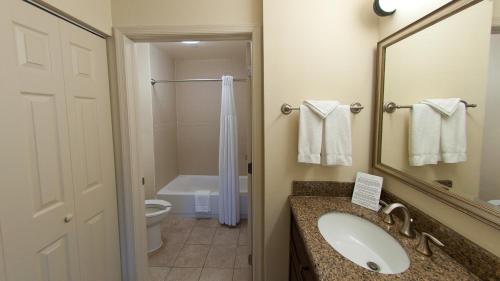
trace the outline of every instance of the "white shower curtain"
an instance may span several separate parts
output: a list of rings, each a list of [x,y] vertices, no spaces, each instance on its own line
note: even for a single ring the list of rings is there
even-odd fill
[[[238,224],[240,220],[239,193],[239,178],[237,125],[237,121],[235,104],[233,92],[233,76],[222,76],[222,83],[221,111],[220,120],[219,156],[219,223],[234,226]]]

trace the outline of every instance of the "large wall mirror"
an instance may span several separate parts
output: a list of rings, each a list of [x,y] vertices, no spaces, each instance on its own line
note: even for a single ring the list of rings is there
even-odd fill
[[[392,175],[460,210],[500,229],[500,34],[496,34],[492,26],[493,3],[489,0],[470,1],[454,1],[381,41],[378,47],[377,104],[374,167]]]

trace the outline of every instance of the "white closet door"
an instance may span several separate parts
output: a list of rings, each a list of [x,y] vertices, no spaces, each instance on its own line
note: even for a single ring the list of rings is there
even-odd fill
[[[79,248],[80,266],[82,281],[120,281],[119,243],[116,194],[112,137],[108,73],[105,40],[61,20],[60,22],[65,88],[68,112],[73,176],[75,184],[75,201]]]
[[[0,247],[4,265],[0,265],[0,279],[19,281],[79,280],[78,259],[75,220],[71,220],[74,211],[73,190],[66,110],[58,19],[24,2],[23,1],[2,1],[0,9],[0,33],[2,37],[0,48],[0,126],[1,130],[0,155]]]

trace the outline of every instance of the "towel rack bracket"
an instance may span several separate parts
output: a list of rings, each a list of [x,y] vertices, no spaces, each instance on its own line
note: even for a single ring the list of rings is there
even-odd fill
[[[350,104],[350,110],[353,114],[357,114],[361,112],[364,108],[361,103],[357,102]]]
[[[291,114],[294,109],[290,104],[284,103],[281,107],[281,112],[286,115],[287,115]]]
[[[388,102],[384,104],[384,111],[388,113],[392,113],[395,112],[398,107],[396,103],[394,102]]]

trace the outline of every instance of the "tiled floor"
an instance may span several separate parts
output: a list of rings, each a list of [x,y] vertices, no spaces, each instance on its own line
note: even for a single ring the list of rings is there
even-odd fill
[[[251,281],[251,267],[248,263],[249,248],[247,238],[247,225],[246,220],[242,220],[239,226],[234,228],[219,225],[217,219],[203,219],[183,218],[170,215],[162,224],[162,233],[164,245],[161,249],[149,257],[149,268],[152,281]]]

